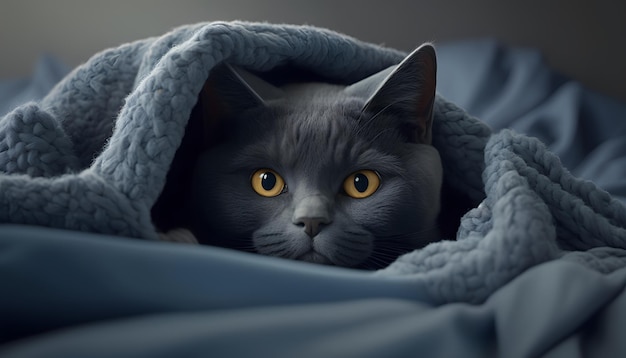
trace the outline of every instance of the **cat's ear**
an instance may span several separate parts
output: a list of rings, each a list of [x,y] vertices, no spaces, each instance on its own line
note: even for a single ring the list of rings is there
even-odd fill
[[[204,86],[200,97],[207,116],[211,118],[219,118],[237,111],[241,111],[261,106],[265,106],[268,101],[279,98],[283,96],[282,90],[248,71],[237,66],[226,63],[223,63],[213,68]]]
[[[199,105],[202,125],[203,141],[208,146],[219,141],[222,136],[225,118],[236,117],[237,113],[253,108],[266,106],[268,101],[280,98],[284,95],[282,91],[268,82],[242,68],[227,63],[223,63],[213,68],[199,96]]]
[[[424,44],[415,50],[398,65],[375,74],[347,88],[348,93],[368,98],[364,110],[376,115],[379,113],[392,114],[402,119],[402,127],[410,141],[418,143],[430,144],[432,140],[433,107],[435,98],[436,84],[436,55],[432,44]]]

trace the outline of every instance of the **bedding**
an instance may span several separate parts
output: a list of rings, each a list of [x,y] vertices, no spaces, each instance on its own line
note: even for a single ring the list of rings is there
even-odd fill
[[[259,72],[286,67],[350,83],[398,62],[405,54],[316,27],[220,22],[184,26],[163,35],[103,51],[62,78],[54,88],[37,93],[38,100],[12,108],[23,93],[11,86],[0,87],[6,115],[0,120],[0,262],[3,292],[0,296],[0,355],[5,356],[203,356],[207,354],[247,356],[392,356],[564,356],[626,352],[618,333],[624,329],[626,264],[626,106],[587,89],[550,69],[535,50],[508,47],[489,39],[438,46],[438,94],[435,105],[434,144],[441,153],[447,183],[469,195],[475,205],[463,218],[455,240],[444,240],[405,255],[383,270],[368,272],[319,266],[220,249],[159,242],[149,213],[165,183],[167,171],[184,134],[186,121],[211,67],[225,60]]]

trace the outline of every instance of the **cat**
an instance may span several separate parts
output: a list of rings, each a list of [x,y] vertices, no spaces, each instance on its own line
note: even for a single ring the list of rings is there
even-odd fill
[[[195,242],[315,263],[363,269],[376,269],[384,267],[401,255],[441,238],[437,220],[441,208],[442,168],[440,156],[432,144],[432,128],[436,81],[436,55],[432,44],[423,44],[400,63],[350,85],[321,82],[292,82],[279,85],[238,67],[226,64],[213,68],[200,96],[202,126],[186,129],[199,139],[196,149],[200,153],[188,167],[191,179],[174,194],[185,196],[180,225],[170,232],[169,240]]]

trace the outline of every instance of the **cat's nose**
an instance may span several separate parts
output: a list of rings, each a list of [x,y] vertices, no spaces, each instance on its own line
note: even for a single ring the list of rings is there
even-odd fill
[[[295,209],[293,219],[293,224],[300,226],[304,226],[304,230],[308,236],[312,238],[319,234],[323,226],[323,225],[331,223],[330,201],[324,196],[320,195],[311,195],[300,200]]]
[[[321,227],[325,224],[329,224],[329,220],[325,218],[317,217],[313,218],[306,217],[300,218],[296,224],[304,226],[304,230],[308,236],[312,238],[316,236],[321,231]]]

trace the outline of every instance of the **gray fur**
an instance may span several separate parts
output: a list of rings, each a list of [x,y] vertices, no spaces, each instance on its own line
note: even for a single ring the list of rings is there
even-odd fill
[[[384,267],[400,255],[439,239],[436,222],[439,211],[442,171],[438,151],[430,145],[434,80],[434,72],[434,51],[427,45],[417,50],[397,67],[348,87],[319,83],[294,84],[270,90],[271,96],[263,98],[269,87],[266,82],[257,90],[261,80],[242,70],[225,67],[213,75],[212,94],[225,104],[223,111],[208,120],[218,122],[224,136],[200,156],[194,174],[189,210],[192,231],[201,243],[234,248],[268,255],[319,263],[370,269]],[[345,178],[356,170],[373,169],[381,175],[381,186],[372,196],[355,200],[343,192],[342,185]],[[270,168],[283,176],[287,191],[275,197],[263,197],[254,192],[250,183],[252,173],[259,168]],[[276,93],[285,93],[280,99]]]

